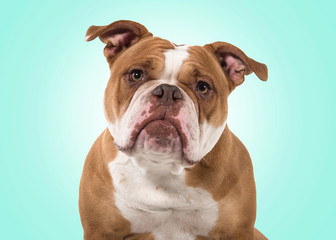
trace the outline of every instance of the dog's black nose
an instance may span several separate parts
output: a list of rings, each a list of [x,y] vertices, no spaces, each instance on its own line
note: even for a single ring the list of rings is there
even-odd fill
[[[152,94],[158,98],[158,100],[164,103],[168,103],[169,102],[173,103],[175,101],[183,99],[182,94],[179,88],[176,86],[166,84],[162,84],[158,86],[152,91]]]

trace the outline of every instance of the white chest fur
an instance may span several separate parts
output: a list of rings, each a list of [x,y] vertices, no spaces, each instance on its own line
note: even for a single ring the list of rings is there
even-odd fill
[[[144,170],[135,165],[132,160],[122,153],[118,153],[118,156],[109,165],[109,169],[112,176],[115,189],[115,196],[116,204],[122,214],[131,224],[132,232],[136,233],[149,232],[153,234],[156,240],[181,239],[185,240],[194,239],[197,235],[206,236],[215,224],[218,213],[218,208],[217,204],[212,198],[211,194],[202,189],[190,187],[185,184],[185,174],[183,170],[179,175],[172,175],[168,169],[170,165],[157,165],[154,171]]]

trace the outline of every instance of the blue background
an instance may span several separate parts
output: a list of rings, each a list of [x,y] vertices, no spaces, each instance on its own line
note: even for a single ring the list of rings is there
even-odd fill
[[[109,75],[109,69],[103,54],[103,44],[98,40],[88,43],[83,40],[89,25],[105,25],[120,19],[129,19],[142,23],[156,36],[168,39],[178,44],[182,43],[200,45],[217,41],[226,41],[239,47],[249,56],[260,62],[266,63],[269,69],[269,81],[263,83],[254,74],[247,77],[245,83],[236,89],[229,98],[229,127],[243,142],[249,151],[253,160],[257,189],[258,205],[256,226],[271,239],[335,239],[334,227],[336,210],[335,175],[336,160],[335,151],[335,94],[336,80],[334,75],[336,34],[335,27],[335,3],[331,1],[191,1],[61,1],[24,1],[2,2],[0,11],[1,29],[1,69],[0,73],[1,135],[0,155],[1,161],[0,187],[1,191],[0,205],[1,211],[0,225],[1,239],[83,239],[77,203],[79,182],[85,157],[94,141],[106,126],[103,111],[103,94]]]

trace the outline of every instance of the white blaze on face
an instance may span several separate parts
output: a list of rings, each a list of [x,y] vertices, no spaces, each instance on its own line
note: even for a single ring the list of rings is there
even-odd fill
[[[184,61],[189,57],[188,48],[187,44],[186,46],[179,46],[169,50],[164,53],[165,57],[165,66],[162,74],[160,79],[163,80],[167,81],[168,84],[176,85],[177,84],[177,80],[178,74]]]

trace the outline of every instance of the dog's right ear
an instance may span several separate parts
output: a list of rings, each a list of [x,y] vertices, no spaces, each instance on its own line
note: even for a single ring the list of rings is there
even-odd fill
[[[152,36],[152,34],[142,25],[138,23],[132,21],[124,20],[120,20],[122,21],[117,21],[105,26],[92,26],[88,28],[85,39],[87,41],[92,41],[98,36],[102,42],[106,44],[104,50],[104,54],[106,58],[109,63],[117,54],[128,48],[143,38]]]

